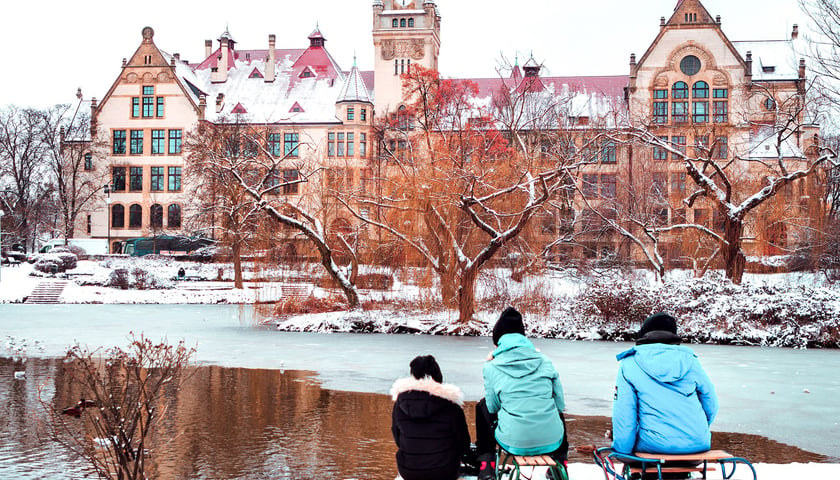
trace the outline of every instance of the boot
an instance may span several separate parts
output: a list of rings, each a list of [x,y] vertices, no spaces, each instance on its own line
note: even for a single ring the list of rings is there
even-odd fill
[[[483,454],[478,457],[479,469],[477,480],[495,480],[495,470],[496,468],[495,455],[491,453],[489,454]]]

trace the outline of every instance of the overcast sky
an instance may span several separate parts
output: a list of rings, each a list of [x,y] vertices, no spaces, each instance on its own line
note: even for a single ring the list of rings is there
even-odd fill
[[[227,26],[240,49],[267,48],[267,34],[276,34],[278,48],[301,48],[308,45],[307,35],[319,24],[328,48],[343,69],[351,68],[355,51],[360,69],[373,69],[373,51],[371,31],[372,0],[320,0],[267,2],[263,0],[147,0],[137,3],[123,4],[100,0],[7,0],[2,7],[0,26],[5,45],[0,63],[0,105],[41,106],[72,101],[78,86],[86,97],[102,98],[119,74],[122,58],[131,56],[141,42],[141,29],[146,26],[154,27],[157,47],[193,62],[203,59],[205,39],[217,39]],[[492,77],[501,55],[524,62],[531,53],[555,75],[627,75],[630,53],[641,56],[658,33],[660,16],[670,17],[677,0],[645,0],[637,3],[624,0],[579,1],[559,0],[437,0],[442,17],[440,71],[446,77]],[[805,17],[795,0],[704,0],[704,4],[712,16],[721,15],[724,31],[731,40],[787,39],[794,23],[804,27]]]

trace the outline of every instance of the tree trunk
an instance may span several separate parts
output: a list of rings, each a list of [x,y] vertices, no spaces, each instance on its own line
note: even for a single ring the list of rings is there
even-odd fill
[[[475,287],[478,270],[477,268],[467,268],[461,278],[458,292],[459,316],[459,324],[465,324],[471,321],[475,312]]]
[[[236,289],[242,289],[243,287],[242,263],[241,256],[241,242],[238,240],[234,240],[232,247],[232,251],[234,271],[234,281]]]
[[[734,284],[740,285],[742,282],[746,260],[741,248],[742,244],[743,222],[740,220],[734,220],[727,217],[725,223],[724,240],[729,243],[722,245],[723,258],[725,267],[726,275]]]

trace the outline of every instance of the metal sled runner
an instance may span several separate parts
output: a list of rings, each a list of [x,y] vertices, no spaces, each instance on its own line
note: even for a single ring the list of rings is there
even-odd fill
[[[757,480],[756,472],[750,461],[743,458],[734,456],[722,450],[712,450],[695,454],[681,455],[649,454],[645,453],[623,454],[615,452],[610,448],[601,448],[593,452],[595,463],[603,470],[606,480],[659,479],[666,479],[675,474],[688,474],[696,472],[700,473],[703,479],[709,478],[708,473],[720,468],[721,478],[725,480],[734,480],[734,474],[739,463],[749,469],[748,479]]]

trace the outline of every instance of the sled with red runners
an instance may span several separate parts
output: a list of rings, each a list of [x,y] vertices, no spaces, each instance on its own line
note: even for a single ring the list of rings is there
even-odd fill
[[[499,447],[497,453],[496,476],[496,480],[527,480],[536,479],[542,480],[547,478],[550,480],[569,480],[565,462],[560,463],[548,455],[537,455],[531,456],[515,455],[510,453]],[[546,476],[546,471],[551,476]],[[524,467],[527,471],[522,471]]]
[[[699,474],[701,479],[714,478],[721,478],[725,480],[757,480],[757,474],[751,462],[746,459],[734,456],[722,450],[712,450],[695,454],[677,455],[639,453],[625,454],[615,452],[610,447],[597,449],[593,452],[595,463],[603,470],[606,480],[624,480],[647,479],[666,480],[670,478],[696,478],[692,474]],[[734,477],[738,464],[745,466],[738,473],[745,472],[746,476]],[[708,474],[720,469],[720,477]]]

